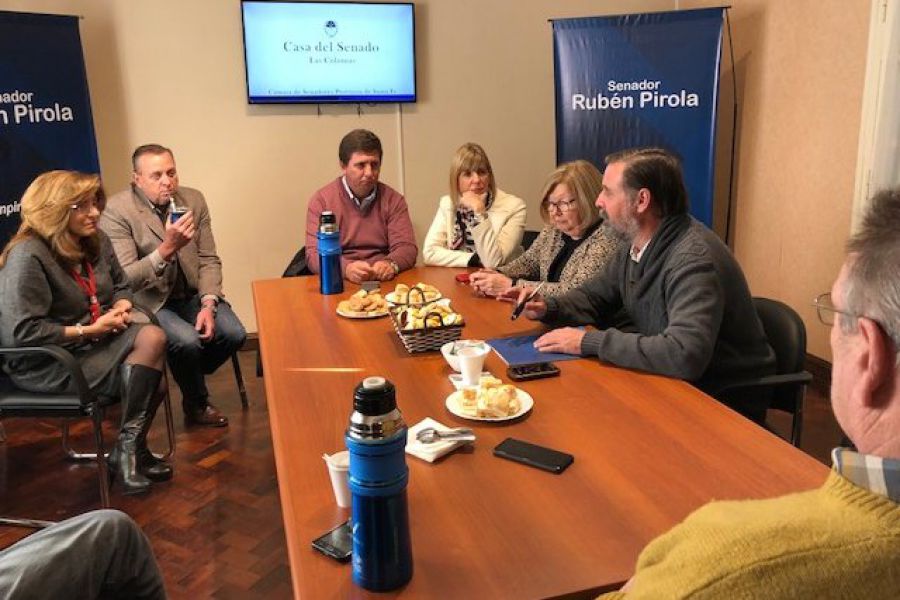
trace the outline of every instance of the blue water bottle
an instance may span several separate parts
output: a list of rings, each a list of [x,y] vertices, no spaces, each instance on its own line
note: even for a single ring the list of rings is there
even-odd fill
[[[319,227],[317,235],[317,251],[319,256],[320,276],[320,292],[324,295],[343,293],[343,279],[341,267],[341,255],[340,236],[335,216],[332,211],[323,211],[320,216]]]
[[[350,456],[349,477],[352,500],[352,535],[353,539],[352,576],[356,584],[370,591],[389,591],[406,584],[412,576],[413,570],[407,498],[408,469],[405,460],[405,447],[407,439],[407,428],[397,407],[394,385],[382,377],[368,377],[357,386],[354,393],[354,408],[345,437]]]

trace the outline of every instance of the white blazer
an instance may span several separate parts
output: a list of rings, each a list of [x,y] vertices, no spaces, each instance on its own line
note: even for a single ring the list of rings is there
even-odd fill
[[[470,231],[478,254],[485,268],[496,268],[506,263],[519,254],[526,220],[526,206],[524,200],[498,189],[497,194],[486,214],[487,218]],[[453,250],[449,248],[453,235],[456,213],[456,206],[449,196],[443,196],[440,200],[438,209],[426,236],[423,248],[424,265],[458,267],[466,267],[473,253],[463,250]]]

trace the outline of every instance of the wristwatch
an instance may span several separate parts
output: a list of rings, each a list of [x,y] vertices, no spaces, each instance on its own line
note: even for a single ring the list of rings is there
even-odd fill
[[[201,301],[201,309],[209,308],[214,316],[217,314],[218,306],[218,299],[209,298],[205,300]]]
[[[400,267],[399,266],[395,261],[391,260],[389,261],[394,271],[394,275],[398,275],[400,271]]]

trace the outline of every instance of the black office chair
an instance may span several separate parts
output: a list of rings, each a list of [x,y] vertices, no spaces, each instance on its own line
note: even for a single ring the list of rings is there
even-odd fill
[[[41,354],[49,356],[64,365],[74,381],[75,390],[71,393],[55,394],[29,392],[17,388],[5,373],[0,373],[0,419],[8,417],[43,418],[90,418],[93,424],[94,440],[96,451],[91,454],[97,466],[101,504],[102,508],[110,508],[106,456],[102,432],[102,425],[104,400],[91,391],[80,367],[75,359],[67,350],[55,345],[37,347],[0,348],[0,357],[14,355]],[[32,527],[43,522],[24,519],[11,519],[3,518],[0,522],[7,524],[20,525]]]
[[[790,441],[792,445],[799,447],[802,430],[804,398],[806,386],[812,381],[812,375],[804,369],[806,354],[806,333],[804,323],[800,317],[791,307],[777,300],[758,297],[754,297],[753,302],[770,344],[776,356],[776,374],[743,381],[730,384],[720,391],[731,392],[738,390],[765,389],[771,390],[771,408],[793,414]]]
[[[314,275],[308,266],[305,245],[297,251],[283,273],[282,277],[289,277]]]
[[[16,387],[5,373],[0,370],[0,420],[7,418],[63,418],[62,435],[63,449],[69,458],[77,460],[90,460],[97,464],[99,488],[102,508],[110,508],[109,485],[106,459],[107,455],[102,434],[102,423],[106,407],[118,399],[96,395],[89,387],[80,366],[70,352],[55,344],[37,347],[0,347],[0,358],[13,355],[36,354],[46,355],[61,363],[72,376],[75,390],[68,393],[58,394],[29,392]],[[70,419],[90,418],[93,425],[95,449],[91,452],[76,452],[69,443],[69,429]],[[161,457],[169,459],[175,452],[175,435],[169,395],[165,395],[163,405],[167,427],[168,449]],[[26,519],[0,518],[0,524],[34,527],[48,526],[51,522]]]
[[[168,459],[175,455],[175,422],[172,416],[172,402],[167,392],[162,403],[166,424],[166,436],[168,443],[165,453],[156,455],[163,459]],[[62,425],[62,440],[63,450],[70,459],[91,461],[97,459],[97,452],[79,452],[72,447],[69,430],[70,420],[63,420]],[[58,346],[48,346],[55,349],[53,354],[55,358],[57,349],[69,358],[62,363],[72,372],[68,360],[72,361],[78,371],[78,376],[73,375],[77,381],[79,376],[83,381],[84,377],[78,364],[69,352]],[[40,351],[39,347],[27,348],[17,348],[12,347],[0,349],[0,354],[22,354],[32,350]],[[0,370],[0,389],[16,389],[6,375]],[[158,326],[159,322],[152,313],[136,305],[136,313],[145,314],[150,323]],[[103,408],[117,401],[117,398],[100,398],[100,407]],[[6,441],[3,433],[2,424],[0,424],[0,442]],[[0,404],[0,419],[4,418],[2,404]],[[241,377],[239,383],[242,389],[244,382]],[[26,393],[18,389],[18,393]],[[162,376],[166,376],[164,371]],[[51,417],[54,415],[45,415]]]
[[[536,239],[540,232],[531,230],[525,230],[523,234],[522,243],[522,247],[523,251],[527,250],[533,243],[535,239]]]

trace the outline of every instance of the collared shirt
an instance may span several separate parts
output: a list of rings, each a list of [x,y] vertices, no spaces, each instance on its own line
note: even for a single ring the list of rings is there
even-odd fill
[[[375,200],[378,188],[377,183],[370,194],[363,198],[357,198],[349,187],[345,176],[342,176],[341,179],[343,186],[348,195],[356,204],[361,211],[366,211],[368,208]]]
[[[154,212],[164,222],[171,205],[174,201],[175,193],[173,193],[170,200],[160,206],[156,204],[136,185],[133,182],[131,185],[133,190],[138,196],[139,198],[143,199]]]
[[[894,502],[900,503],[900,460],[863,454],[844,448],[835,448],[832,452],[833,467],[836,472],[857,486],[876,494],[884,496]]]
[[[650,244],[651,238],[639,249],[632,245],[630,249],[630,256],[633,262],[639,263],[645,251]]]

